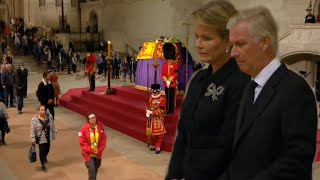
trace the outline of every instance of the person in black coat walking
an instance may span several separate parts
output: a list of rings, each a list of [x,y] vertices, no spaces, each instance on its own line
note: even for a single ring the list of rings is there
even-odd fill
[[[53,86],[49,80],[50,76],[49,72],[45,71],[43,74],[43,78],[41,82],[39,83],[37,91],[37,96],[39,101],[41,105],[45,105],[46,109],[49,109],[49,111],[51,114],[54,120],[55,115],[54,108],[53,97],[54,99],[54,90]]]
[[[18,104],[17,109],[18,107],[18,113],[21,114],[22,112],[22,108],[24,103],[23,102],[25,94],[27,83],[27,71],[24,71],[27,69],[24,69],[24,64],[22,63],[20,63],[20,68],[16,70],[17,78],[17,85],[16,90],[17,94]]]
[[[9,101],[10,103],[10,107],[15,107],[14,104],[14,88],[16,88],[16,73],[12,70],[12,66],[11,64],[7,64],[6,69],[5,73],[4,71],[1,77],[2,85],[5,91],[5,103],[8,108],[9,105]]]

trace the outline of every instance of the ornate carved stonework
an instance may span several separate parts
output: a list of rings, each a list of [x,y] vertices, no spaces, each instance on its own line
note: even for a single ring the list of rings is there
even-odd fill
[[[299,25],[290,25],[290,32],[281,37],[279,41],[279,51],[278,53],[280,58],[283,58],[294,54],[305,53],[317,54],[320,55],[320,24],[303,24]]]

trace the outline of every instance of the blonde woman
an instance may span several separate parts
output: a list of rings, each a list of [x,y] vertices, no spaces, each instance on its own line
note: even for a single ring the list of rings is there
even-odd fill
[[[49,153],[52,140],[55,139],[55,128],[53,120],[51,114],[46,112],[46,109],[44,105],[40,105],[38,108],[38,113],[32,118],[31,123],[30,136],[33,147],[37,143],[39,147],[39,156],[41,164],[41,167],[44,172],[47,172],[47,168],[46,168],[45,164],[48,163],[47,157]]]
[[[209,64],[208,68],[202,69],[196,73],[190,81],[190,84],[182,105],[178,128],[178,133],[175,141],[167,175],[166,180],[174,179],[211,180],[218,179],[227,168],[232,156],[232,152],[234,133],[234,128],[240,101],[244,87],[250,82],[250,77],[241,72],[235,60],[230,55],[231,46],[229,42],[229,33],[226,27],[229,18],[238,12],[231,3],[223,0],[217,0],[206,3],[197,10],[192,13],[193,27],[196,40],[195,45],[197,49],[201,62]]]

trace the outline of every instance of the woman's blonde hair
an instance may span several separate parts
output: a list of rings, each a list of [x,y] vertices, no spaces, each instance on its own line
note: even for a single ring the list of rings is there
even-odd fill
[[[235,8],[230,2],[223,0],[215,0],[208,2],[203,5],[198,9],[191,13],[191,18],[196,21],[202,24],[207,26],[214,27],[218,33],[222,38],[227,37],[229,34],[228,28],[227,30],[226,25],[229,20],[229,18],[236,14],[238,12]]]

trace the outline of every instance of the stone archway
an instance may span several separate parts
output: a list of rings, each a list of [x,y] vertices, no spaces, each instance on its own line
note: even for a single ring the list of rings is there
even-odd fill
[[[298,51],[293,53],[289,53],[280,57],[282,62],[284,62],[287,66],[288,64],[288,68],[305,78],[305,79],[309,84],[312,88],[317,89],[320,93],[320,53],[316,52],[308,52]]]
[[[98,16],[96,12],[95,11],[91,11],[89,15],[89,22],[91,29],[91,31],[89,32],[97,33],[99,29],[98,20]]]

